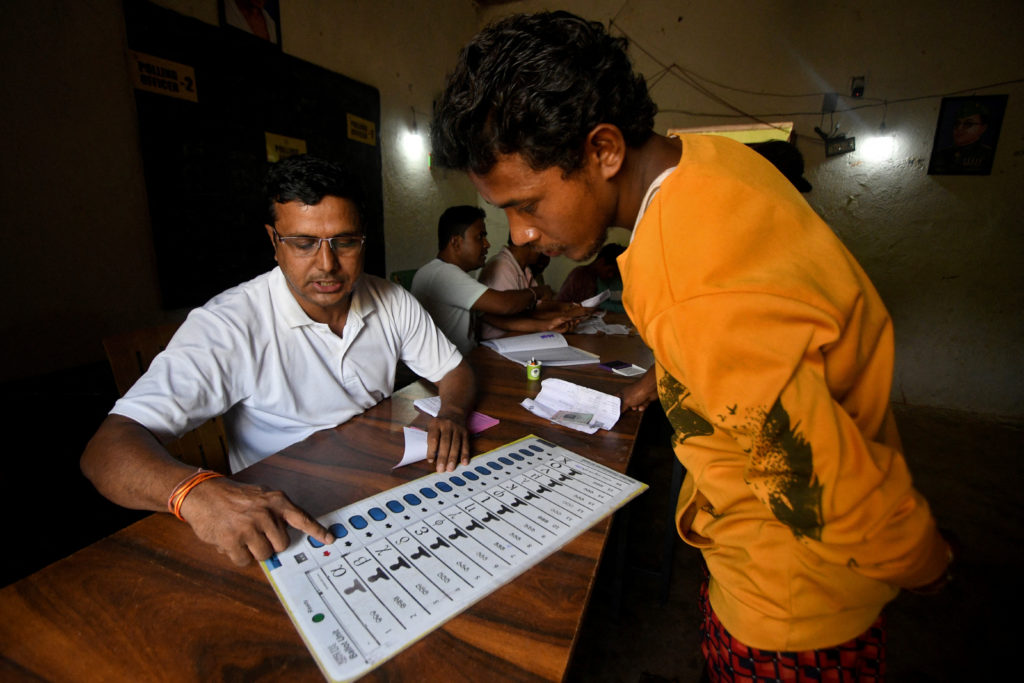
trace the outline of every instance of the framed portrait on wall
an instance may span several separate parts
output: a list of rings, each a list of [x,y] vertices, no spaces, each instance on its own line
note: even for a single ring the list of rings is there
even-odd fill
[[[990,175],[997,143],[1008,99],[1008,95],[986,95],[982,96],[944,97],[942,101],[928,171],[929,175]]]
[[[281,44],[279,0],[218,0],[220,20],[221,25],[240,30],[277,46]]]

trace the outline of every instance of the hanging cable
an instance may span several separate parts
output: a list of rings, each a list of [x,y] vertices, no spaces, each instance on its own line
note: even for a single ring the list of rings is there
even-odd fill
[[[770,93],[759,92],[727,85],[701,75],[676,63],[665,64],[630,35],[613,18],[608,25],[613,27],[635,47],[661,68],[656,75],[656,79],[647,83],[649,88],[661,81],[665,75],[671,75],[709,99],[732,111],[734,113],[712,112],[703,112],[684,109],[658,109],[662,113],[676,113],[697,117],[724,118],[746,118],[768,125],[767,118],[822,115],[822,123],[825,115],[819,110],[807,111],[790,111],[763,113],[751,113],[723,98],[707,88],[701,81],[731,91],[760,97],[799,98],[821,97],[827,93],[821,92],[798,94]],[[869,103],[858,97],[862,104],[848,106],[831,112],[833,119],[836,113],[843,113],[882,106],[887,111],[888,104],[897,104],[952,96],[1024,82],[1024,77],[1007,80],[940,93],[935,93],[895,99],[881,98],[872,98]]]

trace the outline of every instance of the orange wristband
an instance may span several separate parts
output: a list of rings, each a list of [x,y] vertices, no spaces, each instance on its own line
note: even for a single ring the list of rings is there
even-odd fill
[[[185,521],[180,514],[180,510],[184,500],[191,490],[201,483],[210,479],[222,477],[220,473],[199,468],[197,472],[181,481],[172,491],[168,499],[167,507],[170,512],[181,521]]]

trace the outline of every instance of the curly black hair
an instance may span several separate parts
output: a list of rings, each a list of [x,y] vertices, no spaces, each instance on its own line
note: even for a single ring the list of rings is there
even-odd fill
[[[461,52],[434,113],[431,136],[433,162],[440,166],[486,175],[500,155],[519,153],[534,171],[559,166],[567,175],[583,166],[583,147],[588,134],[597,124],[606,123],[619,127],[628,146],[639,147],[651,137],[656,109],[642,76],[634,72],[627,54],[628,40],[609,35],[601,23],[591,22],[564,11],[509,16],[479,32]]]
[[[339,163],[306,154],[286,158],[271,165],[266,174],[263,188],[267,209],[267,223],[273,225],[276,220],[276,205],[296,201],[312,206],[319,204],[325,196],[332,196],[351,201],[356,206],[360,227],[365,226],[365,215],[366,201],[364,188],[356,175]]]

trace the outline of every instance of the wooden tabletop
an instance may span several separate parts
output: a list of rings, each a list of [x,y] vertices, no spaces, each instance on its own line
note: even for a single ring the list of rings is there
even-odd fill
[[[237,568],[169,514],[155,514],[0,591],[0,679],[69,681],[156,680],[255,680],[323,681],[323,677],[259,566]],[[561,680],[567,668],[610,525],[607,519],[374,671],[365,680]],[[431,472],[426,462],[392,470],[404,451],[403,426],[426,426],[427,418],[412,406],[413,399],[430,394],[428,387],[418,382],[338,428],[323,431],[232,476],[240,481],[259,483],[284,491],[298,504],[316,517]],[[625,413],[613,430],[587,435],[539,419],[518,405],[523,398],[536,396],[541,383],[528,381],[524,368],[480,347],[469,356],[478,376],[478,410],[501,421],[472,439],[474,456],[533,433],[621,472],[626,470],[640,423],[640,413]],[[650,365],[650,356],[637,337],[568,335],[570,344],[598,353],[602,359]],[[556,377],[611,393],[632,381],[592,365],[543,369],[542,378]]]

